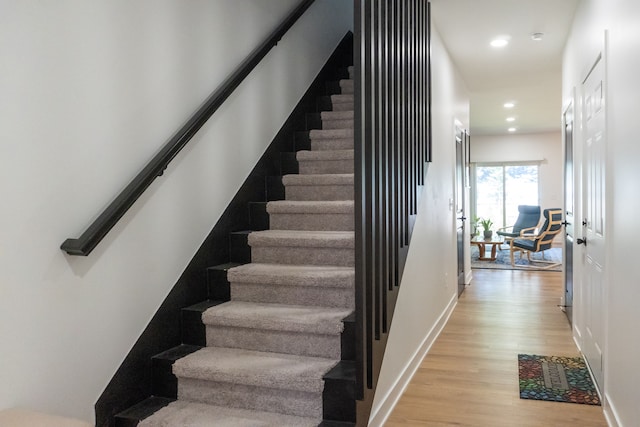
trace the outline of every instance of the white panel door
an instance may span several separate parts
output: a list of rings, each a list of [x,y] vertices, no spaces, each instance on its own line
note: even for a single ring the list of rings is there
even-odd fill
[[[603,382],[604,305],[605,287],[605,160],[606,153],[604,65],[603,58],[599,58],[583,84],[582,93],[583,98],[584,152],[584,179],[583,236],[582,244],[586,240],[583,265],[584,279],[583,284],[585,319],[583,351],[598,385],[602,390]]]

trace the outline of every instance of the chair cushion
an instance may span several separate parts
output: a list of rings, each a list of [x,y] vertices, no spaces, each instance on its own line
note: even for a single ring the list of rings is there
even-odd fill
[[[527,250],[531,251],[535,251],[536,242],[535,240],[521,239],[514,239],[513,242],[513,246],[516,247]]]
[[[519,233],[523,229],[528,228],[532,228],[537,226],[540,219],[540,206],[520,205],[518,207],[519,214],[513,227],[513,233]]]
[[[497,231],[496,233],[499,235],[507,237],[518,237],[519,235],[519,233],[515,233],[502,231]]]

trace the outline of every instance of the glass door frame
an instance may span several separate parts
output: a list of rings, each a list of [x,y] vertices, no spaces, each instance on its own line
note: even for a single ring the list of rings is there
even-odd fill
[[[471,218],[477,218],[477,201],[478,196],[477,191],[477,167],[503,167],[503,184],[502,195],[503,205],[501,223],[506,221],[506,210],[505,208],[506,190],[504,168],[511,166],[536,166],[538,170],[537,200],[536,204],[540,205],[541,196],[540,193],[540,171],[541,161],[508,161],[504,162],[476,162],[470,164],[470,179],[471,183],[470,194],[470,208]],[[509,226],[513,224],[506,224],[503,226]],[[498,227],[497,222],[493,227]]]

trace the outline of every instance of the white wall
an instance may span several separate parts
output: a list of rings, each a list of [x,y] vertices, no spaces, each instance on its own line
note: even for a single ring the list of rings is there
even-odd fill
[[[562,135],[560,131],[556,132],[533,134],[489,136],[485,135],[472,136],[471,145],[471,161],[475,163],[516,162],[540,161],[539,178],[540,205],[541,209],[563,207],[563,164]],[[557,115],[560,119],[560,111]]]
[[[604,45],[604,31],[608,31],[606,62],[607,163],[606,168],[607,189],[606,204],[606,296],[602,302],[605,312],[604,377],[605,412],[612,426],[637,426],[640,419],[640,391],[637,386],[638,376],[634,369],[640,356],[640,337],[636,326],[640,323],[640,311],[636,308],[640,297],[635,255],[639,248],[634,231],[637,227],[640,198],[638,194],[640,146],[638,142],[637,119],[640,67],[640,33],[638,25],[640,18],[640,3],[635,0],[583,0],[579,6],[565,51],[563,67],[563,105],[567,106],[572,99],[574,88],[579,88],[589,68]],[[576,125],[577,158],[580,156],[580,126]],[[577,247],[576,260],[578,279],[582,247]],[[584,308],[575,305],[576,316],[583,316]],[[576,280],[576,297],[580,301],[580,281]],[[576,171],[579,177],[580,167]]]
[[[417,368],[457,301],[457,262],[455,220],[452,204],[454,196],[455,162],[455,119],[459,120],[465,128],[469,129],[469,96],[457,70],[450,59],[435,28],[432,28],[432,84],[433,162],[429,167],[399,293],[373,405],[370,426],[381,426]]]
[[[176,159],[89,257],[68,257],[58,248],[65,238],[77,236],[245,56],[280,22],[299,0],[136,0],[64,0],[53,2],[30,0],[0,0],[0,311],[0,409],[21,406],[92,421],[94,403],[162,301],[270,141],[343,36],[352,26],[352,4],[339,0],[319,0]]]

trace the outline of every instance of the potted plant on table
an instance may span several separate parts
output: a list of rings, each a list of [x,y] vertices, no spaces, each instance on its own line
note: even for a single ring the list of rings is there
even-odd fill
[[[472,225],[471,236],[472,238],[479,234],[479,233],[478,229],[480,224],[481,218],[476,216],[477,217],[474,217],[472,222],[471,225]]]
[[[488,219],[481,219],[479,222],[483,228],[484,232],[484,238],[489,240],[492,236],[492,232],[491,227],[493,223],[490,219],[486,218]]]

